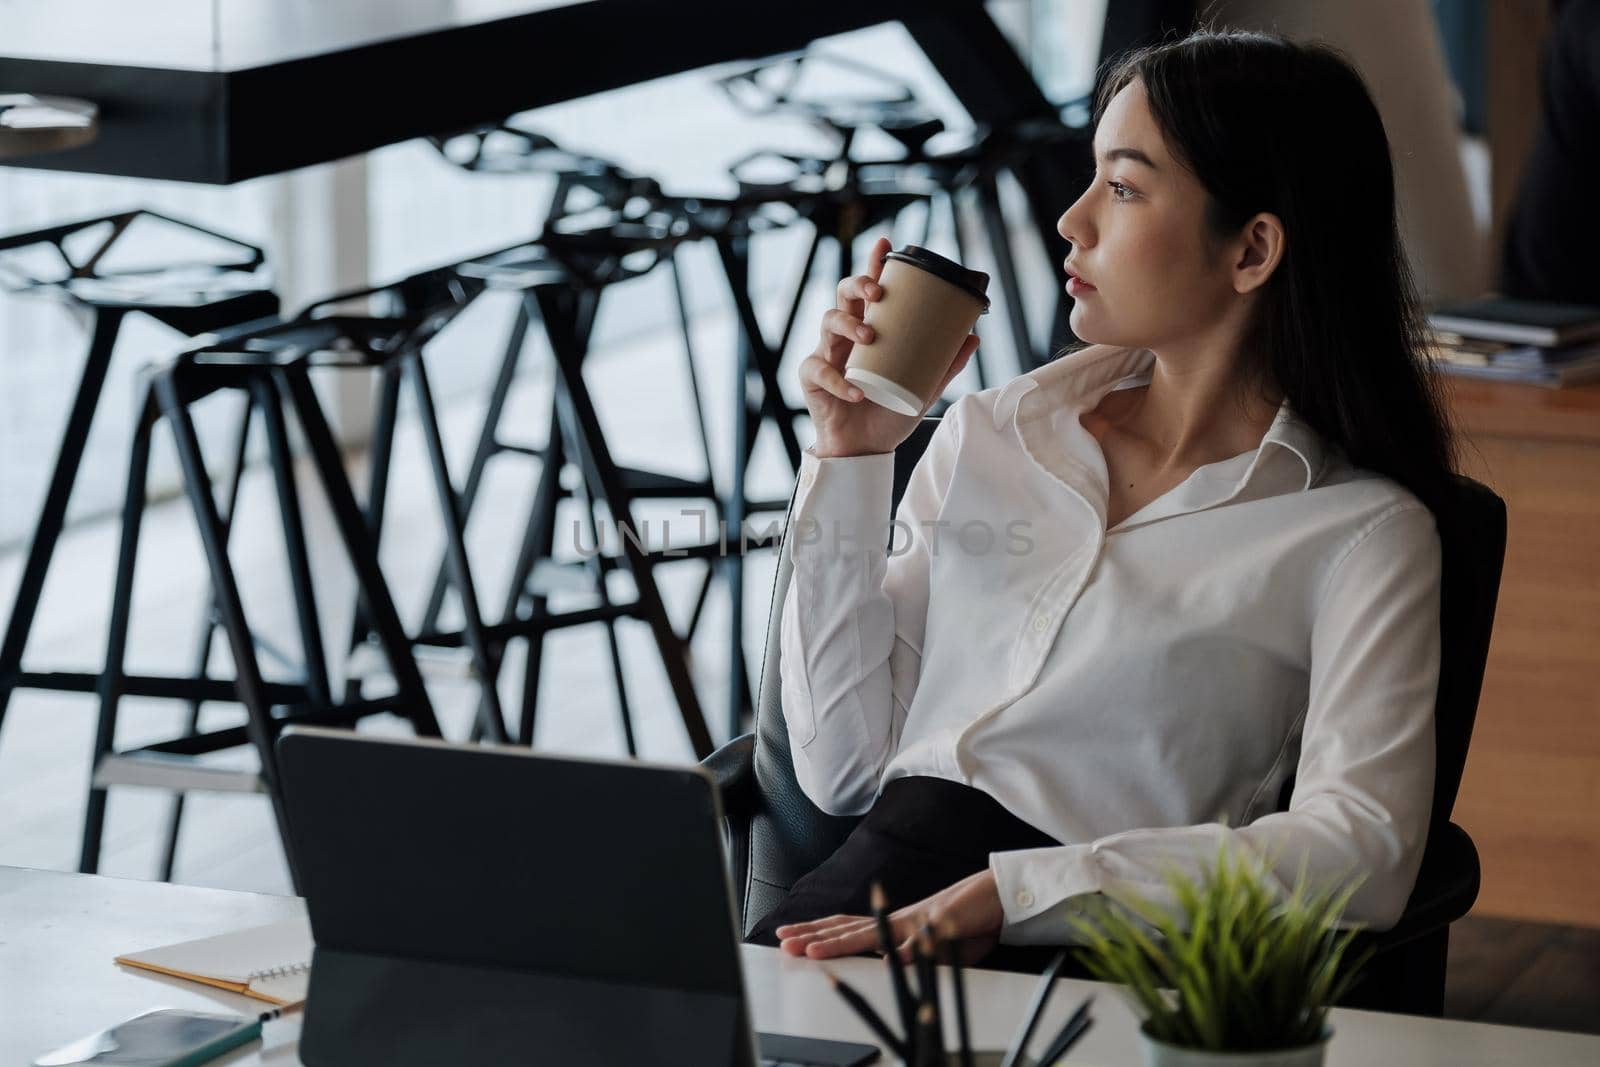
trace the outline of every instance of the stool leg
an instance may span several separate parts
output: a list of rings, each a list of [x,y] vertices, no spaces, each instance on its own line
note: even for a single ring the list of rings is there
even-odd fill
[[[1032,345],[1025,315],[1009,237],[994,176],[986,175],[978,180],[976,186],[981,212],[1001,282],[1004,302],[1021,372],[1028,372],[1042,365]]]
[[[178,368],[157,376],[154,386],[161,413],[171,427],[180,466],[208,564],[218,610],[235,664],[235,686],[246,711],[245,730],[261,761],[261,771],[284,846],[292,882],[298,889],[300,882],[293,855],[288,852],[284,810],[278,780],[274,746],[275,728],[266,696],[252,638],[229,557],[223,527],[195,429],[177,381]]]
[[[825,234],[819,229],[814,232],[797,278],[794,295],[791,301],[780,336],[773,349],[780,355],[787,351],[787,346],[802,307],[804,299]]]
[[[437,737],[441,733],[410,645],[379,565],[377,551],[343,469],[336,442],[321,410],[304,364],[278,368],[278,382],[293,405],[357,579],[357,584],[397,683],[397,706],[419,735]]]
[[[269,381],[259,375],[250,381],[251,394],[261,411],[279,507],[279,513],[301,640],[305,681],[312,703],[320,709],[331,705],[331,683],[321,632],[302,514],[294,473],[294,462],[283,414]]]
[[[512,329],[491,394],[467,477],[460,496],[460,508],[463,527],[469,520],[488,461],[499,449],[497,436],[500,419],[520,361],[530,323],[528,308],[525,301],[519,301]],[[448,560],[441,560],[435,571],[435,578],[420,628],[424,633],[436,630],[449,579]]]
[[[240,485],[245,467],[253,410],[253,401],[247,394],[242,412],[233,455],[234,459],[226,492],[226,509],[223,517],[225,539],[232,528],[232,519],[236,512]],[[175,869],[176,849],[185,807],[185,792],[176,792],[170,810],[160,871],[160,881],[171,882]],[[214,597],[208,594],[204,601],[203,620],[196,650],[194,675],[197,679],[206,677],[217,624]],[[198,734],[203,703],[199,698],[190,701],[185,736]]]
[[[675,248],[668,258],[680,328],[684,341],[684,352],[708,482],[712,488],[711,502],[719,530],[724,519],[723,504],[715,489],[716,477],[715,461],[706,418],[692,340],[692,325],[688,310],[677,254]],[[717,568],[717,561],[710,560],[684,634],[685,642],[692,641],[698,625],[710,585]]]
[[[556,513],[562,496],[560,474],[566,462],[556,398],[553,394],[549,422],[550,430],[531,509],[504,604],[501,621],[509,623],[517,619],[520,600],[538,560],[550,557],[553,546]],[[539,682],[542,665],[542,647],[547,631],[535,630],[527,633],[517,742],[524,745],[533,745]],[[531,598],[530,619],[536,621],[546,613],[547,597],[536,594]]]
[[[368,535],[373,545],[377,547],[381,538],[401,383],[399,369],[393,365],[385,365],[380,372],[380,385],[369,454],[369,473],[366,518]],[[367,640],[372,631],[372,624],[365,605],[358,596],[352,619],[352,628],[348,650],[352,652]],[[347,679],[345,685],[345,699],[354,701],[360,694],[360,679]]]
[[[631,756],[637,756],[637,747],[621,657],[616,618],[607,618],[605,622],[621,722],[627,752]],[[595,566],[596,587],[602,606],[612,606],[605,574],[616,565],[598,553],[599,531],[595,519],[593,494],[588,479],[580,477],[579,484],[584,511],[597,552],[590,560]],[[600,295],[596,293],[578,303],[578,313],[574,334],[580,349],[587,352],[597,318]],[[554,418],[561,419],[569,439],[578,440],[579,428],[568,397],[558,389],[552,395]],[[680,303],[680,320],[683,326],[692,379],[694,372],[685,306]],[[708,480],[713,476],[706,451]],[[682,645],[686,658],[689,651],[686,637]]]
[[[743,533],[747,495],[747,473],[750,453],[760,424],[749,419],[749,409],[741,396],[734,410],[734,439],[737,443],[728,500],[724,512],[727,534],[722,536],[723,546],[720,559],[728,602],[727,630],[729,665],[727,672],[728,695],[726,707],[729,739],[739,736],[746,712],[753,704],[743,686],[744,641],[743,637],[744,573]],[[734,381],[740,383],[748,382],[751,347],[742,337],[737,347]],[[727,547],[731,537],[733,548]]]
[[[446,540],[446,556],[465,620],[465,635],[480,682],[479,720],[485,735],[495,742],[506,743],[509,739],[498,693],[499,657],[488,641],[464,540],[464,519],[458,498],[450,479],[442,438],[424,365],[419,352],[412,352],[404,362],[408,363]]]
[[[90,781],[80,853],[79,871],[90,875],[98,870],[108,791],[93,784],[101,759],[113,750],[118,707],[124,683],[126,645],[138,541],[143,514],[153,413],[147,408],[140,415],[130,450],[112,608],[104,664],[97,688],[100,707],[90,766]]]
[[[710,587],[720,565],[720,560],[712,559],[707,561],[708,565],[704,574],[687,624],[684,631],[684,641],[691,641],[697,630],[709,593]],[[724,523],[720,508],[718,508],[718,524]]]
[[[918,243],[921,247],[928,248],[931,238],[935,209],[933,200],[931,196],[927,202],[927,209],[923,217],[921,231]]]
[[[945,193],[945,198],[949,211],[954,243],[957,251],[958,260],[964,264],[969,262],[965,238],[963,233],[958,201],[956,192],[952,190]],[[981,345],[972,358],[976,371],[980,391],[988,388],[988,376],[984,349]],[[932,205],[930,200],[930,217],[932,212]]]
[[[580,316],[576,293],[564,287],[540,286],[533,290],[556,359],[559,388],[563,391],[581,436],[573,445],[594,491],[602,497],[615,527],[620,531],[633,526],[629,498],[605,443],[596,412],[581,373],[582,353],[574,327]],[[712,743],[690,675],[682,641],[672,627],[647,557],[632,536],[621,536],[621,547],[637,588],[642,615],[649,624],[697,759],[702,759],[712,751]]]
[[[676,310],[684,346],[684,357],[690,384],[690,389],[708,482],[715,483],[715,466],[695,358],[692,335],[692,323],[690,318],[676,248],[668,254],[667,263],[673,286]]]
[[[615,620],[607,618],[605,624],[626,750],[629,756],[638,756]],[[585,560],[585,565],[593,574],[600,603],[609,607],[612,603],[607,586],[607,569],[600,551],[600,533],[594,511],[594,500],[586,483],[581,483],[577,493],[596,551]],[[574,438],[578,431],[569,404],[560,404],[561,396],[558,391],[557,397],[563,433]]]
[[[35,528],[0,649],[0,726],[21,671],[24,653],[55,547],[62,531],[69,500],[123,318],[121,311],[99,311],[95,315],[87,358],[81,374],[75,398],[58,449],[50,484]]]
[[[793,469],[798,471],[801,449],[780,386],[778,363],[782,352],[774,352],[766,343],[749,289],[749,241],[747,237],[722,235],[715,239],[739,322],[741,340],[750,347],[750,357],[761,377],[763,386],[761,408],[766,416],[774,421]],[[739,380],[738,384],[742,389],[746,382]]]
[[[743,679],[747,677],[743,645],[743,530],[747,506],[746,473],[760,426],[759,419],[752,419],[742,394],[747,385],[752,362],[761,379],[761,413],[776,422],[795,471],[799,467],[799,450],[788,408],[784,401],[776,366],[782,350],[774,353],[764,342],[748,289],[749,246],[747,238],[722,236],[716,242],[742,327],[737,350],[735,378],[742,392],[735,410],[735,452],[729,497],[725,507],[726,527],[734,545],[721,562],[729,598],[729,696],[726,713],[731,737],[740,734],[746,714],[753,709],[753,700]],[[820,230],[812,239],[784,334],[792,328],[822,237]]]

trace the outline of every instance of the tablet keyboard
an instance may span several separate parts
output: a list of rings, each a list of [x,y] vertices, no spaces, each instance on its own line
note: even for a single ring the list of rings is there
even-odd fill
[[[876,1046],[865,1044],[777,1034],[757,1033],[762,1067],[862,1067],[878,1060],[882,1054]]]

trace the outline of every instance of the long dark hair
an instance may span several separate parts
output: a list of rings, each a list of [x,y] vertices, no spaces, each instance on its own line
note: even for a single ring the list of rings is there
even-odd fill
[[[1437,513],[1455,466],[1455,438],[1439,381],[1426,363],[1423,321],[1399,234],[1391,154],[1379,113],[1355,68],[1332,48],[1254,32],[1204,30],[1182,39],[1150,46],[1122,56],[1103,78],[1095,109],[1096,124],[1115,93],[1138,78],[1168,147],[1210,193],[1206,223],[1216,236],[1233,235],[1257,212],[1275,213],[1287,231],[1285,255],[1265,287],[1260,309],[1241,354],[1247,381],[1271,374],[1295,411],[1352,463],[1395,479]]]

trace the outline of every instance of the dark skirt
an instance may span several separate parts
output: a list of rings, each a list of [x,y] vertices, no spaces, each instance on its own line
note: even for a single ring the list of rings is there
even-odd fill
[[[826,861],[796,882],[784,899],[755,925],[746,942],[777,947],[776,927],[841,914],[870,915],[870,887],[875,880],[883,885],[891,911],[918,902],[987,867],[990,852],[1060,846],[1060,842],[1018,818],[987,793],[959,783],[926,775],[893,778],[843,845]],[[998,945],[976,966],[1036,973],[1044,971],[1059,947]],[[1067,974],[1082,975],[1074,960],[1069,960]]]

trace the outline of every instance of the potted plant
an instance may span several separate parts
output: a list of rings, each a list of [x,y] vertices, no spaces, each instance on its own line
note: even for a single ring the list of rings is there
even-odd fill
[[[1176,904],[1168,909],[1134,896],[1098,897],[1086,912],[1070,919],[1085,942],[1077,953],[1094,976],[1122,986],[1139,1016],[1148,1067],[1321,1067],[1331,1033],[1326,1022],[1327,1009],[1348,989],[1365,957],[1345,959],[1358,928],[1339,929],[1342,913],[1357,885],[1311,887],[1303,870],[1286,898],[1276,891],[1258,860],[1231,857],[1224,848],[1214,866],[1204,866],[1198,879],[1174,872],[1166,878]]]

